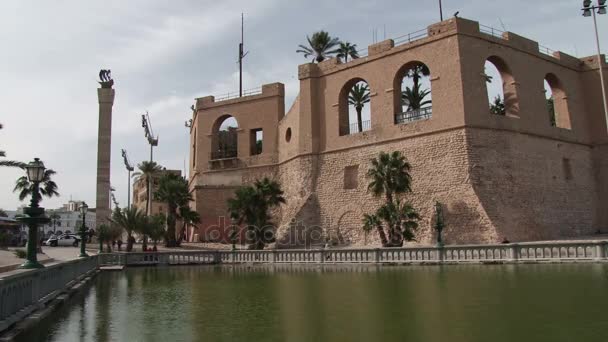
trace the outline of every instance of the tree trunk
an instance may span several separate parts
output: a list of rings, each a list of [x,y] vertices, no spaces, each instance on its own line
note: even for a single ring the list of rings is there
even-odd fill
[[[383,247],[385,247],[388,245],[388,241],[386,235],[382,226],[381,225],[377,225],[376,227]]]
[[[167,225],[166,246],[169,247],[175,247],[176,245],[176,232],[175,228],[176,224],[176,220],[175,213],[177,209],[174,205],[170,205],[168,209],[167,220]]]
[[[357,114],[358,132],[362,132],[363,131],[362,122],[362,108],[361,106],[357,106],[356,109]]]
[[[127,242],[126,250],[127,252],[131,252],[133,248],[133,238],[131,234],[132,233],[128,233]]]

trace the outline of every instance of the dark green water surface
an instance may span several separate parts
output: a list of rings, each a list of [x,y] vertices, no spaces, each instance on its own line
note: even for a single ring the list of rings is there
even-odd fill
[[[508,341],[608,341],[608,264],[570,264],[566,265],[537,265],[374,267],[317,267],[313,266],[249,267],[245,266],[132,268],[121,272],[100,274],[87,291],[26,335],[21,336],[19,341],[281,341],[429,341],[433,342]]]

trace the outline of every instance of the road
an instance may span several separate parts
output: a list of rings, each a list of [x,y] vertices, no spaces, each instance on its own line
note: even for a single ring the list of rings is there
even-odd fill
[[[80,248],[74,247],[57,247],[43,246],[42,248],[44,253],[57,261],[66,261],[79,258],[80,253]],[[97,253],[91,251],[87,251],[87,254],[92,255]]]

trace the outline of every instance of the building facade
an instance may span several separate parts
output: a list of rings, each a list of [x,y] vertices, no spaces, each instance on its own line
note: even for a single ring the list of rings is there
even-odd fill
[[[474,21],[454,18],[427,27],[425,32],[403,41],[386,40],[369,46],[367,56],[343,63],[334,58],[315,64],[299,65],[300,94],[285,114],[284,86],[279,83],[264,85],[259,93],[235,99],[216,100],[213,96],[198,98],[192,118],[190,156],[190,181],[195,197],[194,206],[203,219],[197,231],[199,240],[223,240],[229,229],[226,201],[237,187],[266,176],[281,182],[287,201],[273,215],[278,227],[278,246],[302,246],[331,239],[347,245],[378,244],[376,233],[365,236],[362,229],[362,214],[374,212],[382,203],[368,192],[366,174],[371,160],[381,152],[401,151],[412,166],[413,192],[406,197],[423,216],[416,237],[420,243],[433,243],[435,236],[432,225],[436,200],[443,204],[446,227],[444,236],[447,243],[493,243],[506,238],[512,241],[552,239],[593,234],[608,229],[608,211],[603,210],[608,199],[608,136],[601,98],[599,67],[606,68],[605,58],[578,58],[541,48],[538,43],[510,32],[489,31]],[[417,65],[428,66],[433,106],[408,112],[402,108],[402,78]],[[348,108],[349,88],[363,81],[369,86],[369,121],[353,130]],[[503,115],[492,114],[488,106],[486,62],[490,62],[499,70],[504,98]],[[543,82],[548,82],[552,91],[553,117],[549,115]],[[237,148],[233,151],[221,146],[226,134],[235,134]],[[238,126],[228,130],[221,126],[227,117],[233,117]]]
[[[147,185],[145,179],[141,177],[137,178],[133,184],[133,201],[132,205],[140,210],[145,213],[147,212]],[[163,170],[160,174],[152,179],[152,190],[151,215],[162,214],[167,215],[167,204],[154,200],[154,193],[158,188],[159,180],[164,173],[169,173],[181,176],[181,170]]]

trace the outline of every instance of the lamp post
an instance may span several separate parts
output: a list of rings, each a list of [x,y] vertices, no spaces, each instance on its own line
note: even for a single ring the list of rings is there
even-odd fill
[[[41,199],[41,195],[39,189],[39,184],[44,179],[45,167],[43,163],[39,158],[35,158],[32,162],[28,163],[25,167],[28,179],[32,184],[32,189],[30,206],[24,209],[24,214],[22,218],[17,219],[28,226],[27,255],[26,262],[21,265],[20,268],[25,269],[30,269],[43,268],[44,266],[37,261],[38,229],[38,225],[49,221],[47,217],[44,216],[44,208],[39,207],[39,203]]]
[[[583,16],[588,17],[592,16],[593,18],[595,31],[597,51],[598,63],[599,67],[601,84],[602,96],[604,107],[604,112],[608,132],[608,104],[606,96],[606,92],[604,80],[603,67],[601,57],[601,51],[600,46],[599,35],[597,26],[596,13],[602,15],[607,13],[607,9],[606,0],[598,0],[597,6],[593,5],[591,0],[583,0]]]
[[[88,209],[88,205],[83,201],[80,207],[80,212],[82,216],[81,236],[80,249],[80,253],[79,257],[84,258],[84,257],[88,257],[88,255],[85,251],[86,241],[87,241],[86,236],[87,232],[86,231],[86,226],[85,222],[86,216]]]
[[[440,16],[440,20],[443,21],[442,3],[442,0],[439,0],[439,4]]]

